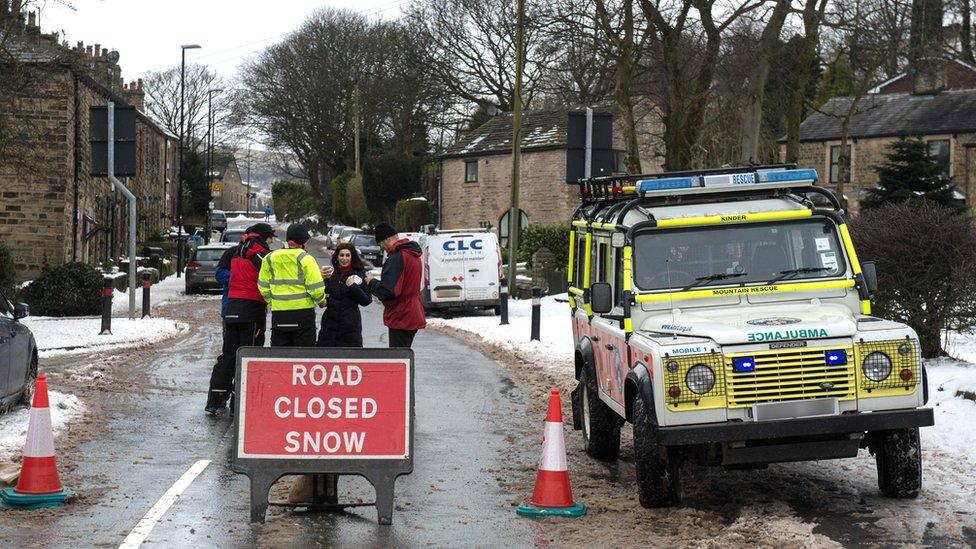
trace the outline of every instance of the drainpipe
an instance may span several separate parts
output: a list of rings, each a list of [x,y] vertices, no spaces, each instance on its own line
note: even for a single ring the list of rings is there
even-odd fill
[[[79,99],[79,82],[76,74],[74,77],[74,92],[73,96],[74,114],[74,149],[73,153],[74,167],[72,222],[72,262],[77,261],[78,236],[79,184],[79,164],[80,160],[78,139],[80,132]]]

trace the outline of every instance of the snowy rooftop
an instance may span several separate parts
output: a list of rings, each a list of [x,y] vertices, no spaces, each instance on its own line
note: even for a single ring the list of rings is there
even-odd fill
[[[459,157],[510,152],[512,144],[512,113],[506,113],[496,116],[476,129],[467,133],[453,146],[448,149],[443,157]],[[523,111],[522,120],[522,134],[521,138],[522,150],[564,148],[567,143],[567,129],[570,110],[564,109]]]

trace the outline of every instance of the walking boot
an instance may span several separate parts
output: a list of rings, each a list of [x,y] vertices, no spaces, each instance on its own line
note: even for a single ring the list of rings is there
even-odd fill
[[[205,408],[205,412],[212,415],[216,414],[225,407],[227,400],[227,392],[211,390],[208,394],[208,400]]]

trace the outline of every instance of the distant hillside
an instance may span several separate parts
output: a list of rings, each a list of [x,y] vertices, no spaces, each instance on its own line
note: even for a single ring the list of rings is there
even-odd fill
[[[276,180],[287,179],[299,181],[305,181],[300,176],[301,172],[293,155],[286,153],[281,153],[251,148],[250,153],[250,172],[251,184],[255,187],[270,193],[271,186]],[[247,180],[248,149],[237,149],[236,156],[242,179]]]

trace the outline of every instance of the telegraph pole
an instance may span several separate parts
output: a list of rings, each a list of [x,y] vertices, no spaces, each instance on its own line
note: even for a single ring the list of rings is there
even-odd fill
[[[246,158],[247,162],[246,169],[247,191],[246,200],[246,216],[249,217],[250,213],[251,191],[251,178],[250,174],[251,162],[251,147],[250,142],[248,145]]]
[[[517,0],[516,54],[516,67],[513,106],[512,172],[511,191],[511,206],[509,214],[508,286],[516,289],[517,259],[517,253],[521,212],[519,200],[520,188],[519,182],[520,176],[520,159],[521,111],[522,106],[521,95],[524,50],[524,0]]]

